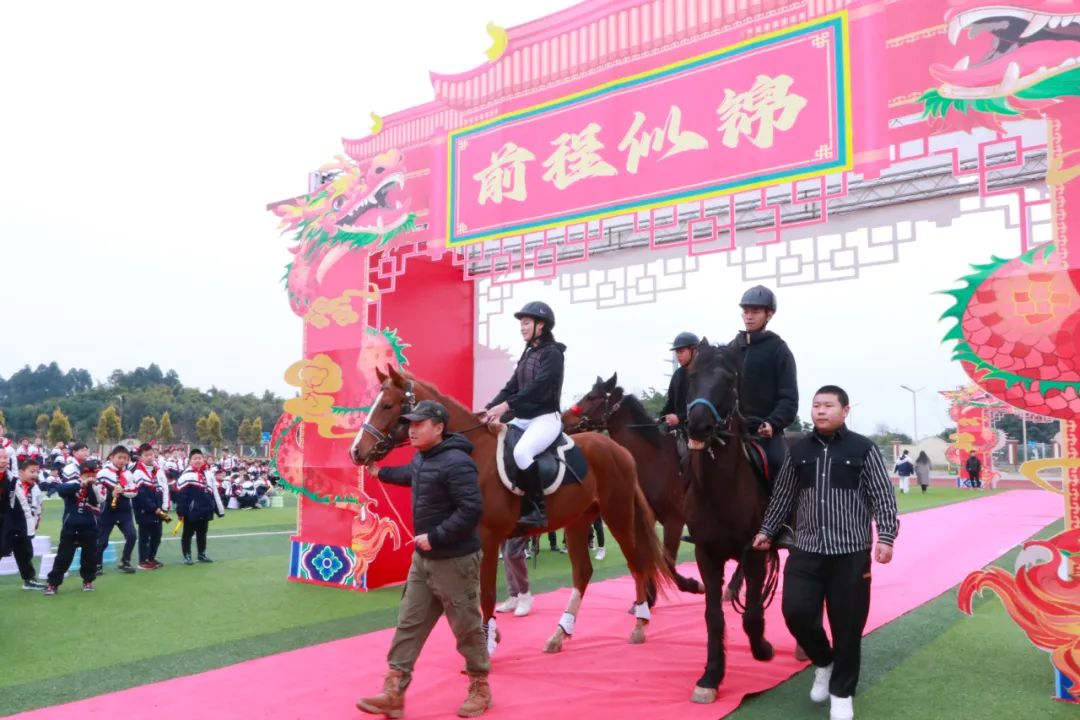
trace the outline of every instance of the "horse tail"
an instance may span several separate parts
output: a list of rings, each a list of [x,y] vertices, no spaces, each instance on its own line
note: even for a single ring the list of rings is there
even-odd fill
[[[635,480],[634,485],[634,548],[633,569],[640,574],[649,586],[654,586],[658,589],[671,588],[675,583],[672,566],[669,562],[656,530],[656,520],[641,488]]]

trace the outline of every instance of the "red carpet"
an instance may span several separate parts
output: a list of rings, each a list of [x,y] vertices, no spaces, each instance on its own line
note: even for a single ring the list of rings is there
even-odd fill
[[[568,589],[537,596],[532,616],[501,621],[503,641],[494,660],[492,683],[495,705],[486,717],[523,719],[557,715],[560,710],[594,720],[622,718],[719,718],[735,709],[746,695],[773,688],[803,667],[792,658],[794,643],[783,624],[778,597],[768,612],[766,634],[777,650],[777,657],[769,663],[753,662],[736,614],[728,609],[728,672],[716,705],[695,706],[687,701],[705,660],[701,597],[674,594],[655,609],[646,644],[637,647],[625,643],[634,621],[626,612],[634,596],[629,577],[592,584],[584,599],[575,634],[559,656],[539,652],[565,607]],[[354,697],[380,689],[391,629],[267,657],[212,671],[21,714],[15,717],[35,720],[79,718],[186,717],[194,707],[203,718],[279,720],[299,718],[355,718]],[[895,559],[889,566],[875,565],[873,600],[867,632],[872,631],[958,584],[969,572],[986,565],[1063,514],[1062,497],[1038,490],[1018,490],[903,516]],[[406,718],[451,718],[467,687],[446,623],[439,623],[421,657],[407,703]],[[691,564],[682,571],[696,573]]]

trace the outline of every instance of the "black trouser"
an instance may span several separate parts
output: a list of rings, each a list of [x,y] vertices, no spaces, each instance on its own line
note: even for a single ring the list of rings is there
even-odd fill
[[[35,576],[35,571],[32,560],[33,558],[33,547],[32,538],[24,535],[16,535],[9,538],[10,548],[19,570],[20,575],[24,582],[34,580]]]
[[[603,521],[601,517],[597,517],[593,524],[593,528],[590,532],[589,541],[591,545],[595,533],[598,547],[603,548],[605,545],[605,536],[603,526]]]
[[[859,678],[861,641],[869,610],[871,582],[871,562],[869,550],[843,555],[825,555],[792,549],[786,562],[783,593],[782,611],[789,630],[815,666],[822,667],[833,664],[829,692],[838,697],[850,697],[854,695]],[[822,616],[823,604],[828,617],[833,643],[831,648],[823,627]]]
[[[969,476],[969,480],[971,487],[976,488],[981,487],[980,471],[972,471],[968,471]]]
[[[100,518],[98,528],[98,541],[97,545],[98,557],[98,564],[102,566],[104,553],[109,541],[109,537],[114,526],[119,527],[125,541],[121,559],[122,563],[130,563],[132,552],[136,542],[136,533],[131,513],[131,511],[118,513],[103,513]]]
[[[162,537],[162,522],[159,520],[151,520],[149,521],[143,521],[138,523],[138,555],[140,563],[155,559]]]
[[[64,575],[70,567],[77,547],[81,550],[80,566],[80,575],[85,583],[95,580],[97,559],[97,528],[89,527],[83,529],[73,530],[62,530],[59,544],[53,567],[47,577],[48,583],[55,586],[60,586],[64,580]]]
[[[195,534],[197,550],[200,555],[204,554],[206,550],[208,525],[209,520],[205,519],[193,521],[189,519],[185,519],[184,526],[181,538],[181,546],[183,555],[187,556],[191,554],[191,536]]]

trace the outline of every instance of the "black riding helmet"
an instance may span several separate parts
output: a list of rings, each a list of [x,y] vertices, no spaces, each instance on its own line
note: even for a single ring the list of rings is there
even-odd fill
[[[682,348],[697,346],[700,342],[698,336],[693,333],[684,330],[677,335],[672,343],[671,351],[676,351]]]
[[[757,285],[745,291],[739,303],[740,307],[761,307],[771,310],[775,312],[777,308],[777,303],[775,295],[772,290],[762,285]]]
[[[551,307],[545,303],[540,301],[532,301],[525,304],[522,309],[515,313],[514,317],[519,320],[525,317],[529,317],[535,320],[544,321],[547,332],[553,330],[555,323],[555,316]]]

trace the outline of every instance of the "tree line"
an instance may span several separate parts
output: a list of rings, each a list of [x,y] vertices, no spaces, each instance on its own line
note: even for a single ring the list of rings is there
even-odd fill
[[[41,437],[52,445],[74,439],[105,444],[129,437],[166,443],[180,441],[198,443],[217,448],[236,444],[257,445],[263,432],[272,428],[281,412],[283,399],[268,391],[261,395],[228,393],[213,386],[206,391],[184,386],[174,369],[165,372],[155,363],[130,371],[114,370],[104,382],[94,383],[88,371],[74,368],[64,372],[55,362],[32,369],[27,365],[7,379],[0,377],[0,417],[9,435],[16,437]]]

